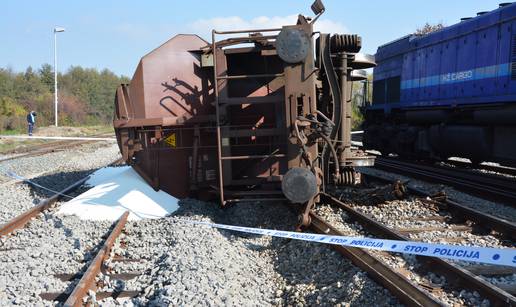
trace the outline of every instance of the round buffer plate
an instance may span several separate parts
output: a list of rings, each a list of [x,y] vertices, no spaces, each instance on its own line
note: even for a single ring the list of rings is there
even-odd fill
[[[283,28],[279,34],[276,39],[276,46],[277,52],[280,58],[284,61],[288,63],[298,63],[303,61],[307,56],[310,49],[310,39],[306,32],[296,28]]]
[[[287,172],[284,176],[282,182],[282,190],[286,198],[293,203],[304,203],[310,200],[317,192],[317,180],[315,175],[311,171],[306,168],[294,167]]]

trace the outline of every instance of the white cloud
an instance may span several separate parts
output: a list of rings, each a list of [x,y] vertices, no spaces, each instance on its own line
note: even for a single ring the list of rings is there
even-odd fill
[[[322,20],[317,20],[315,23],[315,30],[324,33],[340,33],[338,34],[346,33],[350,33],[349,29],[346,28],[342,23],[338,22],[328,19],[320,19]]]
[[[272,16],[274,17],[262,16],[257,17],[247,20],[238,16],[222,17],[218,17],[207,19],[199,19],[188,25],[188,27],[193,32],[200,35],[205,38],[211,38],[211,30],[213,29],[221,31],[232,30],[264,29],[271,28],[280,28],[284,25],[292,25],[296,23],[298,15],[290,15],[286,16]],[[315,22],[315,31],[320,31],[324,33],[348,33],[349,31],[342,23],[328,19],[320,19]]]

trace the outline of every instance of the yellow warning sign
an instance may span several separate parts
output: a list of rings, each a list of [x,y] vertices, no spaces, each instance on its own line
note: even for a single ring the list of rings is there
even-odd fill
[[[164,141],[165,143],[174,148],[176,147],[176,135],[177,134],[173,133],[172,134],[165,138]]]

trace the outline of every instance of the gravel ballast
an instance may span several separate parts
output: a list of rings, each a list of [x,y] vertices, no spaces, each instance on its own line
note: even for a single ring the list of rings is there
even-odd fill
[[[125,231],[111,253],[140,260],[136,262],[107,261],[113,272],[141,272],[140,276],[128,281],[111,280],[108,275],[99,275],[98,279],[104,281],[104,290],[138,290],[141,294],[133,299],[104,299],[101,305],[213,305],[245,306],[290,305],[362,305],[372,303],[382,306],[399,304],[396,299],[348,261],[325,245],[261,236],[240,234],[182,222],[183,219],[286,230],[294,229],[298,218],[281,204],[244,203],[221,210],[217,204],[188,199],[181,201],[179,210],[168,218],[128,222]],[[86,268],[113,222],[83,221],[74,216],[55,216],[56,208],[41,214],[24,228],[0,240],[0,290],[0,305],[34,305],[51,306],[57,303],[43,300],[38,294],[45,292],[69,292],[77,281],[62,281],[53,274],[74,274]],[[7,161],[0,165],[0,174],[10,170],[23,177],[34,177],[34,181],[44,186],[59,190],[119,157],[117,145],[103,144],[88,144],[65,151]],[[35,205],[39,200],[49,196],[50,192],[13,182],[11,178],[4,177],[0,192],[6,204],[1,209],[0,221],[6,221]]]
[[[396,299],[380,286],[373,282],[368,276],[326,245],[263,236],[249,235],[184,223],[183,219],[286,230],[292,230],[297,222],[297,217],[280,204],[243,203],[224,210],[218,208],[215,204],[192,200],[180,201],[180,209],[168,218],[130,222],[126,227],[126,233],[122,238],[125,248],[114,249],[124,257],[144,260],[140,262],[113,262],[109,264],[115,273],[138,271],[145,272],[140,277],[126,282],[111,281],[104,290],[141,290],[142,294],[131,302],[137,305],[161,306],[166,305],[223,305],[236,306],[299,305],[354,305],[359,306],[371,304],[382,306],[400,305]],[[113,299],[107,299],[101,303],[114,304]]]
[[[435,298],[447,305],[452,306],[458,305],[477,306],[489,306],[490,302],[486,299],[481,297],[477,292],[473,292],[463,289],[458,289],[452,284],[448,283],[445,277],[425,270],[421,273],[419,269],[421,265],[414,255],[401,254],[397,253],[385,253],[378,251],[371,251],[371,253],[380,259],[389,266],[399,272],[404,272],[404,275],[415,284],[425,284],[438,288],[442,287],[443,291],[436,291],[431,293]],[[369,233],[358,224],[352,222],[344,211],[339,208],[334,208],[324,205],[317,207],[316,212],[325,219],[346,235],[361,237],[375,237]]]
[[[34,157],[21,158],[0,163],[0,198],[3,204],[0,208],[0,223],[3,223],[36,205],[40,200],[53,194],[54,193],[41,189],[32,187],[26,184],[17,182],[12,178],[6,175],[9,171],[25,178],[29,178],[34,182],[40,185],[59,191],[65,188],[76,181],[88,175],[95,170],[112,162],[120,156],[117,145],[111,143],[101,142],[99,143],[89,144],[73,147],[65,151],[56,152]]]
[[[92,258],[90,251],[100,243],[102,237],[108,230],[111,222],[94,223],[82,221],[75,217],[58,217],[49,212],[41,214],[25,228],[18,230],[10,237],[2,238],[0,242],[1,247],[0,256],[2,260],[0,266],[0,306],[14,305],[29,306],[43,305],[52,306],[53,302],[43,300],[38,294],[44,292],[59,292],[69,289],[70,283],[61,281],[53,276],[53,274],[78,272],[84,266],[84,262]]]
[[[423,190],[428,193],[435,194],[444,191],[447,196],[463,205],[465,205],[477,210],[505,219],[511,222],[516,222],[516,208],[509,206],[505,204],[491,201],[477,197],[458,191],[452,187],[431,183],[405,176],[367,167],[360,167],[359,171],[364,174],[377,175],[395,180],[400,180],[403,182],[408,182],[408,185]]]
[[[72,216],[56,216],[53,209],[38,215],[25,228],[17,230],[9,236],[0,238],[0,306],[17,305],[27,306],[44,305],[55,305],[51,302],[43,301],[38,294],[42,292],[61,292],[69,286],[69,282],[62,282],[51,275],[58,273],[71,273],[79,271],[109,227],[111,222],[86,222]],[[38,184],[58,191],[86,176],[93,171],[110,163],[119,157],[118,148],[111,143],[102,142],[72,147],[66,150],[33,157],[28,157],[11,160],[0,163],[0,195],[2,202],[0,209],[0,224],[5,222],[38,204],[39,201],[53,194],[48,191],[17,182],[4,174],[9,170],[21,176],[27,177]]]
[[[125,229],[112,250],[111,255],[135,261],[107,260],[108,273],[138,273],[139,277],[124,281],[110,278],[109,274],[101,274],[96,278],[104,284],[98,291],[113,291],[134,290],[140,293],[133,299],[105,299],[97,302],[103,306],[176,306],[180,305],[237,306],[370,306],[399,306],[400,302],[385,289],[327,245],[220,230],[190,223],[184,221],[200,221],[283,230],[293,230],[297,223],[297,216],[280,203],[241,203],[221,210],[217,204],[190,199],[179,201],[179,209],[168,217],[127,222]],[[0,239],[0,305],[32,305],[51,306],[57,303],[41,299],[39,293],[70,291],[76,281],[64,282],[52,275],[61,273],[74,274],[85,269],[113,221],[84,221],[75,216],[56,216],[55,209],[41,214],[24,229],[18,230],[10,237]],[[30,158],[8,161],[0,166],[0,173],[11,170],[25,177],[45,171],[33,180],[40,184],[58,190],[85,176],[95,169],[115,160],[119,155],[115,144],[88,144],[76,149]],[[421,207],[417,200],[407,199],[364,205],[353,203],[360,210],[393,227],[413,227],[431,225],[436,221],[421,223],[409,219],[421,215],[438,215],[429,208]],[[4,185],[0,185],[0,194],[6,202],[0,210],[0,223],[31,207],[49,193],[21,184],[9,183],[10,178],[4,178]],[[373,252],[376,256],[395,268],[409,272],[409,278],[415,282],[447,287],[447,280],[442,276],[429,272],[422,274],[411,272],[420,265],[414,256]],[[371,236],[368,232],[358,225],[351,222],[343,211],[323,205],[317,207],[317,212],[349,236]],[[450,305],[459,304],[488,306],[489,302],[473,291],[459,290],[437,292],[436,297]],[[492,236],[467,235],[463,238],[468,245],[501,246],[505,243]],[[417,240],[435,242],[442,234],[422,233],[413,237]],[[509,276],[503,279],[493,277],[492,282],[509,284],[515,280]]]

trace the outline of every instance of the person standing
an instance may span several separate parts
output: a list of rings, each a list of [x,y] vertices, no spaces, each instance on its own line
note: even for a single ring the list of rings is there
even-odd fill
[[[36,116],[37,116],[35,111],[31,111],[27,116],[28,128],[28,135],[31,136],[32,136],[33,130],[35,124]]]

